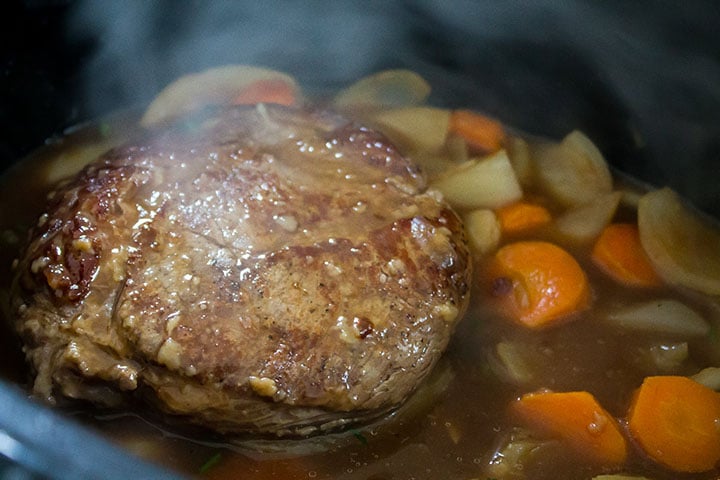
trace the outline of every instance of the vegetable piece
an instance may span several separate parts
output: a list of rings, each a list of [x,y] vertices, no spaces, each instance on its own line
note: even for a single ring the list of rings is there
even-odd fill
[[[242,90],[232,99],[230,103],[237,105],[263,103],[269,103],[290,106],[296,103],[296,93],[293,85],[281,79],[267,79],[265,80],[259,80],[250,84]]]
[[[637,211],[639,203],[639,200],[643,197],[644,193],[629,189],[621,190],[622,195],[621,200],[621,204],[626,207],[633,210]],[[643,191],[647,191],[649,188],[643,188]]]
[[[634,395],[628,417],[629,431],[646,454],[658,462],[678,472],[702,472],[714,468],[720,460],[720,394],[686,377],[678,376],[656,376],[646,378]]]
[[[506,138],[504,129],[501,123],[491,118],[469,110],[456,110],[452,112],[450,120],[450,132],[465,139],[471,147],[485,153],[493,153],[502,149]]]
[[[509,158],[520,184],[525,187],[532,185],[534,176],[533,163],[530,154],[530,149],[528,144],[523,138],[512,136],[506,140],[506,148]]]
[[[453,444],[458,445],[463,436],[462,431],[458,425],[454,423],[449,422],[445,422],[444,424],[446,428],[448,435],[453,443]]]
[[[544,391],[524,395],[513,403],[511,409],[521,420],[544,435],[558,438],[589,461],[608,466],[620,465],[625,461],[628,451],[627,444],[615,419],[601,407],[595,398],[589,393],[584,391],[555,393],[555,392]]]
[[[716,391],[720,391],[720,367],[707,367],[702,370],[691,377],[695,381],[703,385]]]
[[[457,164],[469,161],[469,155],[467,143],[466,141],[460,138],[456,137],[448,137],[446,140],[445,149],[447,152],[449,158]]]
[[[619,310],[610,313],[606,319],[612,323],[624,329],[694,337],[706,335],[710,332],[710,324],[701,316],[688,306],[674,299],[660,299],[627,306]]]
[[[686,287],[711,295],[720,295],[720,229],[685,207],[675,192],[668,188],[647,193],[640,199],[638,210],[638,221],[640,240],[645,251],[659,274],[669,283]]]
[[[663,343],[651,346],[648,351],[648,358],[652,363],[652,367],[651,371],[653,374],[664,373],[671,374],[678,373],[689,357],[689,348],[687,342],[668,343],[664,342]]]
[[[415,164],[428,176],[439,175],[451,168],[455,167],[459,163],[454,160],[450,154],[446,152],[436,153],[424,151],[419,151],[415,152],[409,151],[403,151],[404,154],[412,158]]]
[[[622,195],[619,191],[605,194],[600,194],[591,202],[574,207],[568,210],[556,219],[554,223],[556,231],[562,236],[565,241],[577,243],[586,243],[591,241],[597,237],[600,233],[611,221],[616,211]]]
[[[415,419],[426,415],[433,409],[447,391],[455,377],[455,372],[448,361],[441,359],[439,363],[419,385],[417,390],[417,394],[413,394],[409,399],[396,410],[394,418],[400,422],[411,422]]]
[[[549,223],[552,219],[548,210],[543,206],[524,201],[519,201],[501,207],[496,211],[501,227],[503,233],[508,234],[514,234],[540,227]]]
[[[595,243],[591,255],[594,263],[606,273],[619,282],[627,285],[643,287],[650,287],[662,285],[662,280],[655,270],[640,242],[639,230],[635,224],[625,223],[613,223],[604,229]]]
[[[426,150],[419,149],[419,144],[404,146],[401,141],[393,140],[397,145],[407,150],[402,152],[411,157],[420,168],[431,178],[435,176],[441,175],[449,169],[468,161],[469,160],[467,146],[464,140],[456,137],[448,137],[444,145],[439,150],[434,146],[427,145],[431,140],[427,139],[422,141],[425,145]],[[390,137],[387,131],[383,132]],[[418,150],[411,150],[414,148],[418,148]]]
[[[479,209],[468,212],[463,217],[465,228],[472,248],[480,254],[486,254],[496,249],[499,243],[501,236],[500,226],[494,211],[487,209]]]
[[[573,131],[558,144],[535,146],[532,156],[535,161],[535,170],[539,185],[545,192],[566,206],[575,206],[592,202],[597,196],[612,192],[612,177],[605,159],[595,145],[585,135],[578,131]]]
[[[410,106],[422,104],[430,94],[431,86],[418,74],[409,70],[397,69],[384,71],[362,78],[337,94],[334,98],[333,103],[337,108],[389,108]]]
[[[557,320],[586,307],[589,299],[589,286],[585,273],[575,259],[566,251],[551,243],[540,241],[521,241],[504,246],[495,254],[488,267],[492,294],[498,299],[501,309],[524,325],[533,328],[546,327],[555,324]]]
[[[514,428],[500,443],[492,455],[484,473],[488,479],[523,479],[527,477],[521,474],[525,472],[525,467],[540,463],[553,463],[553,459],[562,451],[558,440],[541,440],[533,437],[530,431],[524,428]]]
[[[406,107],[395,109],[383,110],[369,116],[369,121],[386,135],[395,143],[412,152],[422,151],[429,152],[438,152],[445,146],[450,120],[450,110],[430,107]]]
[[[451,168],[431,181],[431,186],[441,191],[448,202],[456,208],[467,209],[489,208],[493,209],[508,203],[519,200],[522,196],[522,191],[505,151],[500,151],[493,155],[480,159],[474,159]]]
[[[169,121],[208,105],[232,104],[234,102],[247,103],[252,95],[262,94],[262,99],[282,97],[285,102],[291,97],[296,100],[299,89],[293,78],[281,72],[258,67],[243,65],[230,65],[210,69],[199,73],[185,75],[176,80],[161,91],[146,110],[141,120],[141,125],[148,127]],[[280,83],[285,84],[283,88],[279,87]],[[251,89],[244,94],[245,89]]]
[[[519,342],[504,341],[498,343],[496,347],[495,352],[498,362],[496,372],[503,378],[517,385],[522,385],[530,383],[534,377],[532,367],[534,364],[530,350],[527,345]],[[493,361],[490,361],[491,367],[495,366]]]

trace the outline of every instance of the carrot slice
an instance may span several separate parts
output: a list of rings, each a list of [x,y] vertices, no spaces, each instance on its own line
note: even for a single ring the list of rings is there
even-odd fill
[[[271,103],[290,106],[296,103],[296,95],[293,86],[287,82],[280,79],[266,79],[264,80],[259,80],[248,85],[233,98],[231,103],[235,105],[241,105],[261,103]]]
[[[543,206],[523,201],[519,201],[503,206],[496,211],[503,233],[510,234],[518,233],[542,226],[549,223],[552,218],[548,210]]]
[[[493,119],[468,110],[454,110],[450,119],[450,132],[455,134],[466,140],[469,146],[486,153],[491,153],[500,150],[504,144],[506,135],[502,124]]]
[[[615,223],[609,225],[602,231],[593,248],[592,257],[595,264],[617,281],[629,285],[647,287],[657,286],[663,283],[661,278],[655,270],[642,246],[637,225],[626,223]]]
[[[621,432],[617,422],[606,410],[601,407],[593,395],[584,391],[555,393],[550,391],[526,394],[512,404],[511,411],[525,423],[542,434],[559,439],[572,449],[590,461],[607,466],[621,465],[627,458],[628,450],[627,443]]]
[[[492,293],[498,300],[501,310],[530,328],[538,328],[552,325],[559,319],[586,307],[589,299],[589,285],[585,273],[572,255],[552,243],[540,241],[521,241],[506,245],[496,252],[488,267]]]
[[[628,422],[629,431],[647,455],[656,461],[678,472],[701,472],[713,469],[720,461],[720,394],[686,377],[678,376],[656,376],[646,378],[641,386],[635,394],[630,408]]]

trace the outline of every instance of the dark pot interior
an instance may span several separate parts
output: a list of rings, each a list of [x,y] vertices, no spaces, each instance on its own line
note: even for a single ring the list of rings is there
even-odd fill
[[[181,74],[227,63],[259,64],[291,73],[312,92],[340,87],[366,74],[386,68],[409,68],[422,74],[434,87],[432,102],[440,105],[473,107],[530,133],[559,138],[578,127],[599,144],[610,163],[622,171],[653,184],[671,186],[707,213],[720,217],[720,190],[716,184],[720,163],[720,42],[717,35],[720,10],[715,2],[552,2],[483,2],[465,1],[349,2],[140,2],[28,0],[7,3],[2,20],[0,91],[0,154],[3,170],[43,142],[71,126],[119,108],[147,103],[163,86]],[[30,402],[10,380],[0,382],[0,474],[35,471],[52,478],[128,478],[132,476],[160,478],[161,473],[117,451],[68,420]],[[4,340],[3,348],[15,347]]]

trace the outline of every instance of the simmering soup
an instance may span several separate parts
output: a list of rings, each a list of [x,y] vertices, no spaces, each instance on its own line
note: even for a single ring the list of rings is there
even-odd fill
[[[228,67],[181,79],[161,93],[144,114],[124,113],[78,128],[40,150],[4,174],[0,188],[0,230],[4,327],[2,377],[25,386],[36,373],[24,363],[20,345],[14,343],[11,282],[28,233],[45,209],[48,195],[104,152],[199,109],[221,104],[255,105],[280,104],[291,110],[315,103],[318,109],[336,111],[382,133],[406,156],[418,163],[433,194],[445,199],[462,220],[472,256],[470,303],[441,358],[406,402],[376,418],[310,435],[223,434],[160,412],[134,396],[120,409],[59,400],[62,409],[133,453],[193,478],[468,479],[708,479],[720,477],[720,230],[716,222],[695,211],[671,190],[651,188],[610,171],[601,152],[582,132],[572,132],[560,141],[541,139],[515,131],[477,112],[425,105],[431,87],[412,71],[388,71],[366,78],[327,98],[307,100],[289,76],[245,67]]]

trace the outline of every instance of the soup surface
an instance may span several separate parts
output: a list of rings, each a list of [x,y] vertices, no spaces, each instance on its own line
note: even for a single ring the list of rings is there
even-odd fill
[[[559,143],[516,133],[479,113],[425,106],[425,82],[409,72],[395,71],[364,79],[322,103],[378,128],[421,165],[433,188],[439,189],[464,219],[474,253],[474,280],[470,307],[440,363],[412,397],[396,411],[373,424],[307,439],[229,438],[188,427],[139,409],[131,412],[99,411],[75,404],[66,411],[130,451],[189,476],[202,478],[465,479],[529,479],[716,478],[720,477],[720,334],[720,276],[716,276],[720,255],[717,224],[686,207],[670,190],[652,190],[608,171],[602,156],[587,138],[575,131]],[[42,149],[4,174],[0,188],[0,255],[3,314],[7,317],[12,264],[55,183],[75,173],[102,152],[142,132],[139,116],[131,111],[77,129]],[[232,96],[237,103],[299,103],[299,93],[272,80],[254,78],[250,88],[240,80]],[[27,385],[27,369],[6,317],[4,322],[2,376],[10,381]],[[189,92],[165,91],[142,118],[145,126],[187,109],[192,87]],[[662,398],[677,398],[672,408],[683,420],[663,418]],[[664,439],[666,451],[653,446],[654,439]],[[658,379],[650,395],[648,378]],[[654,421],[645,420],[648,409]]]

